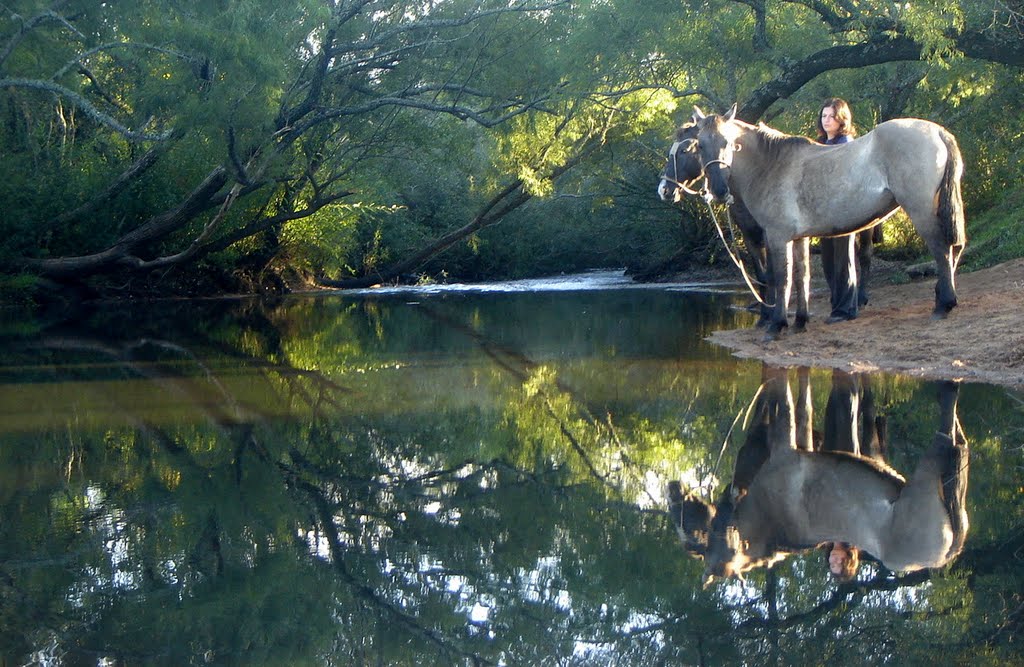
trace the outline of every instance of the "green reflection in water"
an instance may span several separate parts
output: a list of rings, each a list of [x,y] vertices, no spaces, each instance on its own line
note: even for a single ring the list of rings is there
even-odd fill
[[[273,302],[190,302],[110,307],[83,314],[74,324],[41,325],[38,337],[7,337],[0,360],[0,653],[13,665],[59,657],[66,664],[479,664],[817,663],[841,655],[862,663],[925,662],[939,646],[944,657],[1012,662],[1021,619],[1021,398],[994,387],[968,385],[960,391],[960,416],[971,447],[970,537],[959,559],[940,573],[899,576],[868,565],[854,585],[829,580],[819,555],[796,556],[746,579],[701,590],[702,564],[683,552],[666,516],[665,485],[669,479],[686,479],[710,496],[720,493],[744,435],[742,417],[761,383],[761,368],[701,342],[708,331],[752,322],[727,308],[731,299],[653,290],[364,298],[306,297]],[[907,474],[930,442],[938,417],[932,384],[884,376],[872,378],[878,410],[887,416],[890,463]],[[824,414],[829,373],[814,371],[814,413]]]

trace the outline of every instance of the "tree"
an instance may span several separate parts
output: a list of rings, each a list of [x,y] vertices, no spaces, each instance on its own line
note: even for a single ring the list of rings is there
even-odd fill
[[[550,79],[540,75],[533,86],[507,86],[508,40],[530,43],[550,15],[567,7],[566,0],[528,0],[512,3],[443,2],[424,5],[380,0],[310,1],[287,5],[257,0],[232,8],[144,3],[129,10],[87,0],[43,6],[27,2],[0,24],[4,47],[0,54],[0,83],[8,119],[2,139],[16,155],[7,165],[13,208],[3,250],[13,265],[54,281],[75,282],[99,274],[142,274],[190,263],[212,252],[248,242],[276,249],[275,235],[287,221],[305,218],[356,193],[348,187],[360,162],[377,158],[397,159],[390,140],[402,114],[443,114],[491,128],[551,102],[557,93]]]

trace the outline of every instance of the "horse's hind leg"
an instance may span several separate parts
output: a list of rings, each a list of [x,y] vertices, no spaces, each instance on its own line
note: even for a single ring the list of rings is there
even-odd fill
[[[871,271],[875,239],[881,240],[881,224],[857,234],[857,248],[858,306],[868,305],[869,300],[868,283]]]
[[[810,267],[810,260],[809,237],[793,241],[793,249],[794,279],[797,290],[797,310],[794,325],[794,331],[801,332],[805,330],[809,317]]]
[[[957,298],[955,288],[955,271],[960,256],[961,248],[950,244],[940,227],[939,219],[934,214],[916,217],[910,214],[915,227],[926,243],[936,263],[938,276],[935,288],[935,305],[933,311],[933,319],[944,319],[957,304]]]

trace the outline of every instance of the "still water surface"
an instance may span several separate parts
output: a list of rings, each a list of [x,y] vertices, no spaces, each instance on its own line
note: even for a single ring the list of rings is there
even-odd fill
[[[765,369],[702,341],[711,330],[752,324],[729,289],[631,286],[619,276],[601,274],[549,281],[257,300],[190,301],[94,306],[71,319],[28,322],[8,314],[0,355],[0,664],[532,665],[767,664],[1012,664],[1019,661],[1024,559],[1024,398],[1003,388],[974,384],[957,387],[886,375],[852,376],[820,370]],[[917,570],[927,546],[955,532],[925,506],[913,537],[901,539],[885,521],[842,514],[859,503],[881,508],[882,502],[830,481],[808,511],[872,544],[852,582],[829,575],[826,555],[793,526],[775,526],[766,547],[779,562],[704,586],[708,535],[682,546],[665,491],[670,481],[708,505],[756,491],[763,457],[775,447],[804,448],[817,466],[832,460],[819,449],[844,449],[875,457],[885,475],[913,480],[935,462],[936,432],[951,434],[959,457],[946,495],[966,492],[960,544],[947,561]],[[758,539],[744,534],[732,546],[754,550]],[[941,476],[921,493],[941,499]],[[911,560],[895,557],[920,544]]]

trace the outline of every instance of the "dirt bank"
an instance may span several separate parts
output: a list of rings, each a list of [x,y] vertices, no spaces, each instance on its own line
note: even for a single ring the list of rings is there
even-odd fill
[[[1017,259],[991,268],[957,275],[958,306],[946,320],[933,321],[930,316],[934,303],[934,276],[904,284],[881,285],[872,289],[870,304],[863,309],[857,320],[829,325],[823,323],[828,311],[828,294],[819,288],[814,290],[811,303],[812,319],[805,333],[790,333],[773,342],[762,342],[763,331],[751,329],[716,332],[707,339],[730,349],[739,357],[755,358],[786,366],[801,365],[838,368],[850,371],[888,371],[935,379],[959,379],[1024,388],[1024,259]]]

